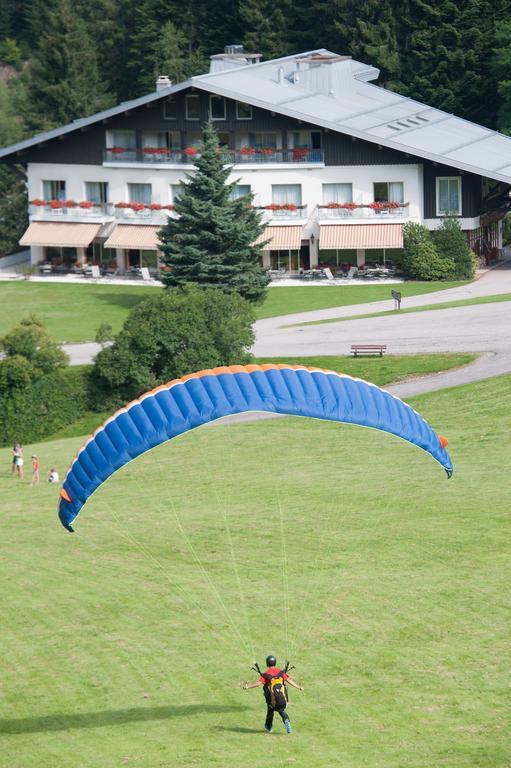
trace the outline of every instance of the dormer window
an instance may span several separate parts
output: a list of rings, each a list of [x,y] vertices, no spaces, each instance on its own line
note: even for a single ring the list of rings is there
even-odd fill
[[[224,98],[216,95],[210,95],[210,118],[213,120],[226,120],[226,103]]]

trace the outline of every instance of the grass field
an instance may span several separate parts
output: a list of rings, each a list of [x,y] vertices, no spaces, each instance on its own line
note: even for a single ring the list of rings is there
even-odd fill
[[[101,323],[111,324],[116,334],[120,329],[130,310],[139,302],[160,289],[141,286],[70,285],[24,282],[0,282],[0,335],[4,334],[23,317],[31,313],[37,314],[46,322],[51,337],[60,342],[77,342],[94,340],[98,328]],[[371,286],[271,288],[264,304],[256,309],[259,318],[350,304],[361,304],[371,301],[390,298],[390,286],[375,285]],[[449,288],[464,283],[421,283],[411,282],[399,287],[405,297]]]
[[[290,418],[205,428],[173,441],[121,470],[88,502],[71,536],[59,526],[55,512],[58,489],[44,484],[34,488],[9,476],[9,451],[0,450],[0,488],[2,616],[1,625],[0,767],[7,768],[200,768],[225,765],[366,768],[506,768],[511,761],[508,725],[509,685],[511,376],[418,398],[412,402],[449,441],[456,474],[449,482],[430,456],[388,435],[355,427]],[[279,722],[272,735],[262,732],[264,709],[260,691],[241,692],[238,684],[251,677],[250,662],[271,652],[291,659],[306,693],[291,692],[292,736],[286,737]],[[44,471],[54,464],[62,473],[81,440],[75,438],[26,447],[26,455],[38,449]]]

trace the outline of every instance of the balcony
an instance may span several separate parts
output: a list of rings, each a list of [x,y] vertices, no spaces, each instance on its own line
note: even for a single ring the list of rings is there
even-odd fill
[[[70,200],[65,201],[55,200],[50,201],[34,200],[29,203],[29,214],[31,219],[36,220],[89,220],[103,220],[114,217],[113,203],[95,203],[88,201],[77,202]]]
[[[167,221],[168,217],[172,214],[173,209],[173,205],[161,205],[154,203],[149,204],[135,203],[119,203],[115,205],[114,212],[115,218],[126,223],[155,224],[164,225]]]
[[[301,205],[287,204],[281,205],[271,204],[264,206],[258,206],[258,210],[263,213],[264,220],[294,220],[307,218],[307,205]]]
[[[263,164],[302,164],[324,165],[324,154],[322,150],[316,149],[276,149],[270,148],[258,149],[246,147],[239,150],[222,149],[226,164],[230,165]],[[133,164],[179,166],[192,164],[198,153],[195,148],[189,148],[182,150],[171,150],[164,148],[125,149],[117,147],[104,150],[103,157],[104,164],[113,165],[129,165]]]
[[[391,218],[396,218],[401,219],[409,217],[409,203],[381,203],[359,204],[353,203],[318,205],[318,219],[333,219],[337,222],[344,221],[356,221],[363,220],[384,221]]]

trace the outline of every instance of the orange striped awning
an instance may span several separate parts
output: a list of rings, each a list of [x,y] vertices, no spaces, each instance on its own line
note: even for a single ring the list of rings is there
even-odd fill
[[[83,248],[88,247],[97,235],[102,226],[101,224],[95,223],[45,222],[32,222],[18,243],[21,245],[30,246],[82,247]]]
[[[403,248],[403,224],[381,224],[364,224],[320,225],[320,249],[366,249]]]
[[[114,248],[132,250],[156,250],[162,247],[157,235],[157,233],[162,227],[147,225],[128,225],[118,224],[103,245],[107,248]]]
[[[264,245],[264,251],[277,250],[300,250],[302,235],[302,224],[290,226],[267,226],[262,234],[256,240],[254,244],[258,244],[268,240],[270,241]]]

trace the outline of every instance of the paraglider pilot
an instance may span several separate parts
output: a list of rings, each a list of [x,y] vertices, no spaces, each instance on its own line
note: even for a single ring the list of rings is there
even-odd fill
[[[291,726],[289,716],[286,710],[288,699],[286,686],[289,685],[300,691],[304,691],[303,687],[296,683],[287,673],[288,662],[283,670],[277,666],[277,659],[273,656],[268,656],[266,659],[267,668],[265,672],[261,672],[257,664],[255,665],[255,669],[260,672],[260,676],[257,681],[250,683],[246,682],[243,686],[244,690],[255,688],[263,685],[263,691],[267,706],[267,715],[264,727],[267,732],[272,732],[273,720],[275,712],[279,714],[283,721],[287,733],[291,734]]]

